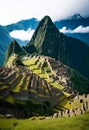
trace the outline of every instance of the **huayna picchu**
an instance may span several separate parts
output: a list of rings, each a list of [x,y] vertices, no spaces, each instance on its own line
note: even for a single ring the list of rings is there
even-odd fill
[[[84,43],[81,41],[77,39],[70,37],[67,36],[62,33],[60,33],[58,29],[56,27],[52,21],[49,16],[45,16],[41,21],[38,26],[32,37],[31,41],[24,47],[23,48],[29,53],[36,53],[52,57],[58,60],[64,64],[76,70],[81,74],[88,78],[89,80],[89,46]]]
[[[74,115],[81,114],[88,110],[89,106],[89,94],[88,96],[89,90],[89,60],[88,62],[89,56],[89,47],[82,42],[74,38],[68,37],[61,33],[59,31],[55,26],[49,16],[45,16],[39,24],[35,32],[32,37],[31,41],[25,46],[21,47],[19,45],[16,41],[12,41],[9,46],[6,53],[5,63],[4,67],[0,67],[0,113],[4,115],[10,114],[18,118],[28,118],[32,116],[52,116],[52,118],[63,116],[70,116]],[[86,94],[82,96],[79,94]]]

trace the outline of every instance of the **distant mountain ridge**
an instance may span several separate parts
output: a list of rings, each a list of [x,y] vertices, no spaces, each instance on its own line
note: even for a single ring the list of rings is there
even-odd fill
[[[36,28],[39,22],[36,18],[32,18],[30,19],[22,20],[16,23],[13,23],[9,25],[4,26],[8,31],[9,32],[13,31],[14,30],[25,30],[25,31],[29,29],[29,28],[33,29],[37,29]]]
[[[58,29],[62,29],[61,28],[65,27],[70,30],[73,30],[80,26],[84,27],[86,27],[84,28],[89,27],[89,17],[85,18],[83,17],[79,14],[76,14],[72,16],[67,19],[63,20],[55,21],[54,23]],[[84,42],[88,45],[89,45],[89,32],[83,33],[76,33],[72,32],[74,33],[64,33],[68,36],[72,36],[70,37],[76,38],[83,41]]]
[[[81,25],[85,27],[88,26],[89,26],[89,17],[85,18],[83,17],[79,14],[76,14],[72,16],[67,19],[56,21],[54,23],[57,27],[58,29],[64,27],[65,26],[70,29],[74,29],[79,26]]]
[[[75,14],[71,17],[68,18],[72,19],[85,19],[79,14]]]

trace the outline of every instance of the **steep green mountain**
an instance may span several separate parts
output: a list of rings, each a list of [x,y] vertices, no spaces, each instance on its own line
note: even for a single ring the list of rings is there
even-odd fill
[[[52,57],[60,61],[64,64],[65,64],[70,67],[76,70],[81,74],[88,78],[89,78],[89,46],[84,43],[81,41],[71,37],[69,37],[59,32],[59,31],[53,23],[49,16],[45,16],[41,21],[38,26],[32,37],[31,41],[24,47],[23,48],[29,53],[33,53],[40,54]]]
[[[6,52],[5,63],[7,62],[9,58],[12,54],[16,54],[20,56],[25,55],[26,55],[26,53],[15,40],[11,42],[8,47]]]
[[[3,65],[5,54],[7,48],[9,43],[10,43],[12,39],[7,31],[0,25],[0,66]]]
[[[59,41],[61,45],[61,35],[58,30],[52,22],[52,21],[49,16],[45,16],[41,21],[38,26],[35,32],[32,37],[31,41],[24,47],[28,53],[30,52],[28,48],[34,47],[34,50],[36,50],[36,53],[40,54],[45,55],[56,58],[57,60],[58,58],[59,49],[58,45],[59,47]]]

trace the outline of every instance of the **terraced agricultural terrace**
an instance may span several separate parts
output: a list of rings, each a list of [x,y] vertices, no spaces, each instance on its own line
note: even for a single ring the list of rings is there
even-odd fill
[[[0,113],[5,115],[10,113],[11,114],[15,117],[19,118],[23,118],[30,117],[36,115],[41,115],[50,116],[54,114],[53,118],[54,117],[56,117],[54,113],[58,113],[62,116],[63,115],[62,111],[66,114],[68,115],[69,111],[72,112],[72,116],[74,111],[79,111],[76,113],[80,113],[86,110],[84,108],[88,109],[88,105],[86,107],[86,102],[88,103],[87,98],[84,102],[80,102],[81,98],[76,98],[78,94],[78,92],[76,89],[72,88],[72,84],[70,80],[70,69],[61,63],[56,61],[52,58],[44,56],[35,55],[31,56],[26,56],[21,59],[22,61],[23,66],[18,65],[17,67],[14,61],[17,57],[16,55],[12,55],[8,61],[6,65],[6,67],[1,67],[0,70]],[[56,114],[57,117],[58,115],[58,114]]]

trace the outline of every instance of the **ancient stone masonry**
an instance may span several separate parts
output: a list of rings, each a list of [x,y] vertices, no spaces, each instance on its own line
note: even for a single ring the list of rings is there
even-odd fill
[[[35,74],[33,74],[33,76],[31,80],[31,84],[30,88],[36,90],[37,88],[37,82],[36,78],[37,78]]]
[[[68,86],[72,87],[72,86],[69,75],[69,68],[61,63],[52,58],[46,58],[46,60],[49,66],[51,71],[53,74],[53,76],[48,77],[50,78],[54,81],[60,85],[62,85],[64,87],[68,87]],[[72,94],[72,89],[71,92]]]
[[[80,115],[84,114],[86,111],[89,111],[89,94],[87,95],[79,95],[75,97],[79,102],[81,102],[81,107],[79,107],[72,109],[67,109],[64,111],[59,111],[58,113],[54,113],[54,116],[53,114],[51,118],[55,118],[64,117],[68,117]],[[81,100],[81,98],[82,99],[82,103]]]
[[[37,84],[38,88],[37,86],[37,92],[40,94],[45,95],[46,94],[45,89],[45,85],[44,87],[42,80],[44,79],[38,78]]]
[[[9,68],[0,68],[0,101],[3,101],[3,98],[5,98],[10,95],[12,97],[16,100],[24,101],[29,99],[33,99],[37,101],[42,102],[49,101],[52,108],[58,108],[59,112],[55,113],[51,118],[67,117],[74,116],[85,113],[88,109],[89,111],[89,95],[78,95],[78,91],[66,85],[68,83],[64,82],[68,80],[65,76],[66,75],[65,72],[66,70],[64,65],[64,69],[59,67],[60,65],[61,67],[61,62],[59,66],[57,66],[58,62],[55,66],[57,71],[58,72],[60,68],[60,74],[60,76],[62,72],[63,76],[61,76],[61,80],[57,75],[53,73],[53,78],[52,76],[50,77],[54,80],[51,80],[52,82],[46,82],[48,81],[43,78],[39,78],[41,77],[32,72],[28,69],[24,67],[19,66],[17,69],[17,67]],[[80,106],[72,109],[68,109],[67,107],[61,106],[61,104],[67,101],[70,101],[71,104],[71,99],[75,99],[74,98],[78,101],[77,102],[81,104]],[[57,82],[59,81],[59,84],[64,84],[63,88],[59,89],[51,85],[51,84],[54,81],[58,84]],[[55,60],[50,58],[50,59],[48,62],[51,61],[53,66]],[[67,97],[66,94],[69,94]],[[52,70],[53,72],[53,68],[51,68]],[[36,65],[38,62],[37,60],[37,62]],[[47,59],[45,60],[47,61]],[[49,64],[51,64],[50,62]],[[69,105],[71,105],[70,103]],[[76,96],[77,95],[79,96]]]
[[[9,73],[6,68],[4,69],[5,68],[0,68],[0,80],[2,80],[2,78],[6,77],[8,74]]]
[[[45,87],[46,86],[50,96],[52,96],[50,92],[51,87],[50,86],[47,82],[46,80],[42,79],[42,83]]]
[[[20,90],[24,90],[23,89],[26,84],[26,82],[28,75],[25,75],[25,73],[24,74],[25,76],[24,77],[21,85],[20,86]]]
[[[2,80],[4,83],[8,83],[13,80],[16,76],[16,73],[14,72],[13,71],[10,75],[4,78],[2,78]]]
[[[28,92],[29,91],[25,91],[21,90],[20,92],[14,92],[13,95],[15,98],[15,99],[20,100],[28,100],[29,99]]]
[[[9,84],[10,88],[8,89],[12,90],[16,85],[18,85],[19,82],[22,76],[22,74],[19,74],[18,77],[17,77],[10,83]]]
[[[9,89],[7,88],[3,88],[5,89],[0,90],[0,96],[2,97],[6,97],[9,93]]]

